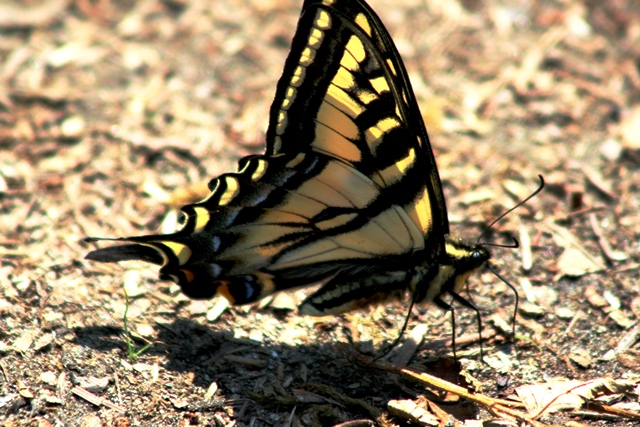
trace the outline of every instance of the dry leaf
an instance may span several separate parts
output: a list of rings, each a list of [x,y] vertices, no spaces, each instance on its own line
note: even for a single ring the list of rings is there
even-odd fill
[[[589,253],[575,236],[567,229],[556,224],[552,221],[547,221],[546,225],[553,233],[554,240],[557,245],[565,249],[557,262],[558,270],[557,280],[563,276],[577,277],[605,269],[605,265],[600,258]]]
[[[558,260],[557,264],[559,272],[562,276],[578,277],[601,270],[600,266],[592,261],[593,260],[587,256],[581,251],[572,247],[569,247],[562,253]]]
[[[23,353],[27,351],[31,346],[34,340],[37,331],[27,330],[21,334],[18,338],[16,338],[12,344],[12,348],[16,351]]]
[[[441,426],[440,421],[436,416],[429,412],[429,407],[425,398],[414,400],[390,400],[387,405],[389,412],[394,415],[408,420],[422,426]]]
[[[622,139],[622,144],[625,149],[636,150],[640,149],[640,106],[636,106],[625,116],[620,124],[620,128]]]
[[[523,386],[516,389],[516,392],[526,407],[530,415],[535,418],[563,410],[578,410],[591,399],[609,394],[625,392],[633,389],[635,383],[630,381],[602,378],[583,382],[579,381],[553,380],[547,383]]]

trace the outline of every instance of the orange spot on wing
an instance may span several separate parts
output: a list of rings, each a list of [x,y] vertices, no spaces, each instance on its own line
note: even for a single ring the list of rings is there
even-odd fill
[[[184,274],[186,279],[189,283],[193,281],[195,277],[195,276],[191,270],[183,269],[181,269],[181,272]]]
[[[227,299],[231,304],[235,303],[235,298],[230,294],[228,286],[232,282],[228,281],[217,281],[213,284],[217,284],[216,293],[218,295],[220,295]]]

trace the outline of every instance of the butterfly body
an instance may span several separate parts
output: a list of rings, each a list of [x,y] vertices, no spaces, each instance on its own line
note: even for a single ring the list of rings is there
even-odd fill
[[[210,196],[199,202],[182,208],[186,220],[181,230],[172,234],[139,236],[117,239],[127,243],[90,252],[88,259],[110,262],[137,259],[161,265],[160,278],[179,283],[184,293],[193,298],[210,298],[218,293],[236,304],[252,303],[277,291],[323,283],[300,307],[301,313],[313,315],[336,314],[409,292],[414,301],[438,301],[445,294],[459,291],[469,274],[483,265],[490,257],[485,249],[451,239],[442,188],[428,137],[402,62],[379,17],[361,0],[307,0],[271,107],[266,153],[242,158],[237,172],[224,174],[210,181]]]

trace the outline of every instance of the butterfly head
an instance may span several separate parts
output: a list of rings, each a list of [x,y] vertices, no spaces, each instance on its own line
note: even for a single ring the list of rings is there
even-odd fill
[[[483,266],[490,259],[490,253],[484,246],[476,244],[469,244],[457,239],[453,239],[446,235],[445,242],[445,251],[447,260],[444,265],[452,265],[459,273],[473,271]]]

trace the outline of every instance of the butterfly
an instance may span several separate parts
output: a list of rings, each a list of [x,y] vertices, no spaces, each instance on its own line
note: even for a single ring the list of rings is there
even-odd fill
[[[179,232],[110,239],[92,238],[88,241],[115,240],[124,244],[94,250],[85,257],[90,260],[106,262],[140,260],[160,265],[160,279],[176,281],[187,296],[199,299],[222,295],[234,304],[252,303],[275,292],[322,283],[299,307],[301,314],[314,315],[338,314],[408,293],[412,303],[431,302],[449,309],[443,298],[449,293],[455,297],[473,271],[480,269],[489,260],[489,252],[480,245],[469,245],[451,237],[443,191],[429,139],[407,73],[392,39],[375,12],[363,0],[306,0],[270,111],[265,153],[241,158],[237,172],[224,174],[209,182],[210,194],[202,201],[182,207],[183,225]]]

